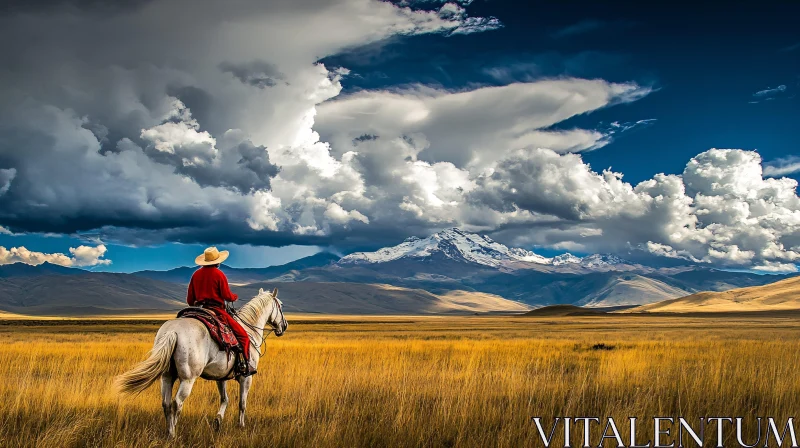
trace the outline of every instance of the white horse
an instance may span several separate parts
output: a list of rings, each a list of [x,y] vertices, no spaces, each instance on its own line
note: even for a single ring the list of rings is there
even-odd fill
[[[162,402],[169,437],[174,438],[177,420],[197,378],[216,381],[220,395],[220,407],[213,424],[217,431],[221,427],[228,401],[226,381],[232,378],[235,356],[228,356],[211,338],[204,324],[193,318],[180,318],[166,321],[158,331],[153,347],[146,360],[138,364],[131,370],[117,377],[116,384],[120,391],[126,393],[141,393],[160,377]],[[264,328],[268,323],[277,336],[282,336],[288,325],[282,311],[282,303],[277,297],[277,288],[270,293],[260,289],[258,295],[240,309],[237,314],[251,339],[249,363],[256,369],[261,355],[259,350],[264,340]],[[244,427],[247,398],[253,377],[236,377],[240,389],[239,408],[239,426]],[[172,394],[174,384],[180,378],[180,385],[173,401]]]

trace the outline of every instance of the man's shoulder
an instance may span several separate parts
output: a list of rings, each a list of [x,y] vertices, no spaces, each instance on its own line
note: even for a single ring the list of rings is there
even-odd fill
[[[193,278],[203,276],[214,275],[214,271],[217,269],[211,270],[213,269],[208,269],[204,266],[201,266],[193,272],[192,277]]]

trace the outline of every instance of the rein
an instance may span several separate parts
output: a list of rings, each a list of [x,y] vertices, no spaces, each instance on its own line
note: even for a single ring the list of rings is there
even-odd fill
[[[261,331],[260,342],[256,343],[250,334],[247,335],[251,343],[256,349],[260,359],[264,354],[261,349],[268,335],[276,331],[276,327],[266,328],[260,328],[246,322],[238,313],[236,309],[233,305],[233,303],[229,303],[227,309],[228,312],[238,321],[246,327],[254,331],[254,332]],[[276,299],[273,295],[273,300],[274,306],[279,306],[276,301]]]

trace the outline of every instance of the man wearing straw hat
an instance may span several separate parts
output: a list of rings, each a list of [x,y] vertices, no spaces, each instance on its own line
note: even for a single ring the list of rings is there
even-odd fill
[[[191,306],[199,306],[213,310],[223,320],[229,325],[239,343],[242,348],[242,359],[236,369],[245,376],[253,375],[257,372],[249,364],[250,342],[247,332],[226,310],[226,302],[235,302],[239,297],[231,292],[226,275],[218,267],[229,255],[229,251],[220,251],[215,247],[209,247],[195,259],[196,264],[202,266],[192,274],[187,293],[187,303]]]

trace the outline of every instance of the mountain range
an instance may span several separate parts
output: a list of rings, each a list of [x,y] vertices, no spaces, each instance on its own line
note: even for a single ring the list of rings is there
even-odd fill
[[[358,314],[401,314],[467,312],[517,312],[546,305],[573,305],[587,307],[608,307],[645,305],[688,296],[703,291],[722,291],[766,284],[787,278],[787,276],[724,271],[689,262],[675,261],[652,263],[634,252],[630,258],[607,254],[543,256],[527,249],[509,247],[486,236],[449,228],[425,238],[410,238],[399,244],[372,252],[357,252],[341,257],[324,252],[282,265],[262,268],[237,268],[222,266],[235,291],[248,298],[259,285],[279,286],[289,311]],[[91,314],[145,312],[160,310],[173,311],[183,306],[186,286],[196,267],[181,267],[166,271],[143,271],[126,274],[98,273],[47,264],[33,266],[18,264],[0,266],[0,311],[28,314]]]
[[[681,297],[705,290],[718,291],[747,286],[761,285],[785,278],[781,275],[765,275],[717,270],[691,262],[676,262],[652,264],[631,261],[612,254],[594,254],[581,257],[569,253],[549,258],[525,249],[509,247],[484,236],[465,232],[459,229],[448,229],[424,238],[410,238],[400,244],[370,252],[358,252],[343,257],[337,262],[284,274],[276,279],[283,281],[378,282],[404,287],[423,289],[436,293],[455,290],[472,291],[492,294],[533,306],[564,304],[599,307],[646,304]]]
[[[535,265],[540,266],[573,266],[594,269],[610,266],[623,266],[626,262],[618,257],[608,254],[597,254],[581,257],[566,253],[552,258],[548,258],[522,248],[510,248],[493,240],[487,236],[465,232],[457,228],[451,228],[434,234],[426,238],[411,237],[395,247],[383,248],[374,252],[358,252],[342,257],[337,263],[341,265],[358,264],[373,265],[392,262],[405,259],[420,260],[438,256],[458,262],[481,265],[504,270],[513,270],[525,267],[531,268]]]

